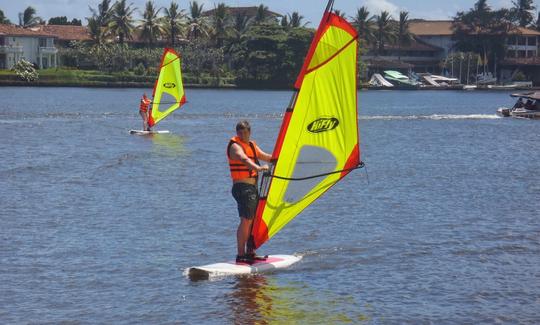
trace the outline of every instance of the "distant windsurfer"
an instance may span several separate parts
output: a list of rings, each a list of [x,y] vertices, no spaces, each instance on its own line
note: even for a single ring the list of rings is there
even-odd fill
[[[254,141],[250,141],[251,129],[250,125],[248,121],[242,120],[236,126],[236,136],[230,139],[227,149],[227,153],[231,175],[233,181],[232,194],[237,202],[240,221],[237,231],[237,253],[236,262],[250,264],[257,260],[263,260],[266,258],[257,256],[254,250],[247,245],[251,230],[257,204],[258,195],[257,190],[257,176],[259,172],[268,170],[268,166],[259,164],[259,159],[270,163],[271,155],[264,152],[260,149]]]
[[[151,131],[151,129],[149,125],[149,113],[151,101],[146,95],[145,92],[142,97],[140,102],[139,113],[141,116],[143,120],[143,131]]]

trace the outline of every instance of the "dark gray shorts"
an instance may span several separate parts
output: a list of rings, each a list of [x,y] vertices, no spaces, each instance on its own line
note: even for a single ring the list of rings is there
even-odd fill
[[[235,183],[232,188],[232,194],[236,201],[237,201],[239,217],[249,219],[253,219],[255,215],[258,199],[257,187],[255,185],[243,183]]]

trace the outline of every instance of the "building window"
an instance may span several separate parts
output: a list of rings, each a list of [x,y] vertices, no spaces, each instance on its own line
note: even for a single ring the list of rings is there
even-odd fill
[[[513,36],[509,38],[508,41],[508,45],[516,45],[517,41],[517,40],[516,36]]]
[[[47,45],[46,39],[44,38],[40,38],[39,41],[39,47],[46,47]]]
[[[514,50],[508,50],[507,53],[507,57],[510,58],[515,58],[516,56],[516,51]]]
[[[522,46],[526,45],[526,39],[528,38],[524,37],[519,37],[518,40],[518,45]]]
[[[518,53],[518,58],[525,58],[526,56],[526,51],[522,50],[517,51]]]
[[[537,40],[536,36],[532,36],[534,37],[529,37],[528,40],[528,45],[531,46],[536,46],[537,42]]]

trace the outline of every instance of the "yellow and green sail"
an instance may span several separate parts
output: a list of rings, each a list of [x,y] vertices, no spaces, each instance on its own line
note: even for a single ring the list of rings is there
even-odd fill
[[[255,248],[259,247],[274,235],[303,210],[352,170],[361,166],[359,143],[357,112],[357,31],[344,19],[327,10],[318,29],[295,85],[297,92],[285,114],[279,135],[272,156],[274,163],[272,175],[263,178],[258,206],[252,232],[251,243]]]
[[[163,54],[159,70],[159,75],[154,87],[152,106],[149,115],[149,125],[151,128],[177,109],[181,107],[186,101],[182,79],[181,70],[181,63],[180,56],[172,49],[166,48]]]

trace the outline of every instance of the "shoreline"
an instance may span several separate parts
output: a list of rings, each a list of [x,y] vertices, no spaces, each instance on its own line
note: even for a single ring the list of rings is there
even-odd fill
[[[29,82],[18,80],[5,80],[0,78],[0,87],[66,87],[89,88],[153,88],[154,83],[146,82],[132,82],[128,81],[122,82],[111,82],[97,81],[83,82],[39,81]],[[391,88],[385,87],[370,87],[363,84],[358,86],[358,90],[365,91],[434,91],[488,91],[535,91],[540,90],[540,87],[524,88],[525,87],[507,88],[490,88],[484,86],[473,89],[463,89],[463,87],[436,87],[432,86],[420,87],[395,87]],[[243,87],[233,84],[224,84],[219,86],[206,84],[183,84],[186,89],[225,89],[248,90],[291,90],[293,87],[268,87],[263,86],[259,87],[255,85],[251,87]]]

